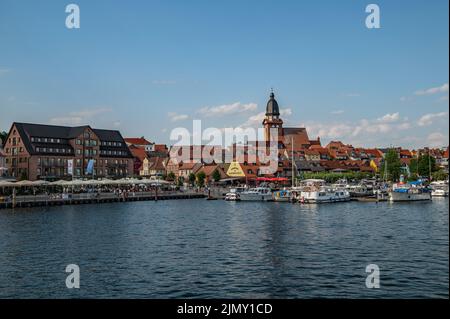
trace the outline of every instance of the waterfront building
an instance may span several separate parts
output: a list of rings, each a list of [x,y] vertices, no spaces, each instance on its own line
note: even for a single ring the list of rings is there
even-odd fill
[[[148,160],[148,155],[144,147],[138,147],[133,145],[129,145],[128,147],[133,157],[133,175],[137,176],[138,175],[142,175],[147,176],[142,172],[143,170],[142,166],[145,160]]]
[[[270,141],[271,136],[270,135],[271,129],[276,129],[278,133],[279,149],[286,149],[290,152],[294,151],[294,156],[304,150],[309,149],[312,145],[321,146],[321,142],[319,137],[315,140],[310,140],[306,128],[302,127],[283,127],[283,121],[280,116],[280,108],[273,92],[271,92],[269,99],[267,103],[265,117],[262,123],[265,135],[265,141]]]
[[[1,146],[0,147],[0,177],[4,177],[7,176],[8,168],[7,170],[6,163],[6,154]]]
[[[133,158],[122,136],[119,131],[92,128],[88,125],[75,127],[46,125],[14,122],[9,131],[4,148],[6,155],[6,166],[11,176],[20,179],[36,180],[41,179],[60,179],[72,177],[78,178],[85,177],[102,177],[115,178],[129,176],[133,174]],[[93,174],[88,173],[87,166],[90,160],[94,161]]]
[[[153,143],[145,139],[145,137],[141,137],[139,138],[124,138],[125,141],[128,147],[130,147],[132,146],[137,148],[144,149],[147,153],[152,152],[155,150],[155,143]]]
[[[143,161],[139,171],[139,175],[143,177],[158,178],[160,178],[166,175],[166,165],[167,159],[160,157],[146,157]]]
[[[205,184],[210,184],[216,182],[214,179],[214,175],[216,171],[218,172],[218,176],[220,176],[219,180],[224,179],[228,177],[225,171],[224,170],[224,166],[216,164],[211,164],[209,165],[204,165],[197,169],[196,174],[200,174],[202,171],[205,175]]]

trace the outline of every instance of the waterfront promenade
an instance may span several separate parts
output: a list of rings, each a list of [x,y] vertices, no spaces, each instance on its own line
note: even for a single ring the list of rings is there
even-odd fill
[[[118,202],[141,201],[151,201],[175,199],[182,199],[203,198],[206,196],[203,192],[187,191],[189,192],[173,191],[164,191],[156,192],[130,192],[120,195],[116,193],[92,193],[70,194],[53,194],[31,195],[16,196],[14,204],[11,197],[0,198],[0,209],[11,208],[46,206],[72,205],[87,204],[92,204]]]

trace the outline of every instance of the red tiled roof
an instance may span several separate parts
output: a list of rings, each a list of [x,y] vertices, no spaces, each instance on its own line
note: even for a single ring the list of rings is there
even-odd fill
[[[364,149],[364,150],[367,155],[371,155],[377,158],[381,158],[383,155],[383,154],[380,150],[376,149]]]
[[[167,152],[168,150],[167,146],[164,144],[155,144],[154,147],[155,152]]]
[[[124,138],[125,142],[132,145],[149,145],[153,144],[144,138],[142,137],[140,138]]]
[[[133,147],[129,147],[130,150],[133,156],[133,157],[137,158],[141,161],[142,161],[149,156],[148,155],[144,149],[132,146]]]
[[[148,159],[150,163],[149,168],[155,170],[165,170],[165,159],[160,157],[153,157]]]
[[[294,149],[300,149],[304,146],[302,145],[308,145],[308,147],[311,143],[308,136],[306,129],[307,128],[284,128],[283,131],[283,141],[287,149],[292,149],[291,143],[292,141],[294,145]]]
[[[401,150],[400,151],[400,155],[408,156],[412,156],[412,153],[408,150],[403,149]]]

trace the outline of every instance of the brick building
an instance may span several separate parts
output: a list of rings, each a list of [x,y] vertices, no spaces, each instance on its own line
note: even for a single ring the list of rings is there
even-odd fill
[[[4,148],[6,156],[5,163],[10,175],[17,178],[30,180],[45,179],[61,179],[71,177],[68,167],[69,160],[73,160],[73,177],[79,178],[88,176],[86,169],[90,159],[94,160],[94,176],[114,178],[129,176],[133,173],[133,158],[122,136],[119,131],[111,130],[95,129],[88,126],[71,127],[21,123],[14,122],[11,127]]]

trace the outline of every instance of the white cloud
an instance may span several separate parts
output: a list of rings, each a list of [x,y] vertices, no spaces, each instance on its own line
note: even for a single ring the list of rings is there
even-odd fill
[[[67,116],[55,117],[50,119],[50,123],[54,125],[67,125],[71,126],[78,125],[84,125],[90,123],[97,116],[106,113],[111,112],[111,108],[91,108],[93,109],[88,109],[80,111],[70,112]]]
[[[413,128],[408,118],[401,118],[400,113],[396,112],[397,113],[387,114],[381,117],[373,119],[362,119],[353,123],[349,122],[344,123],[340,122],[324,123],[314,122],[310,122],[303,125],[307,128],[310,136],[319,136],[323,139],[340,139],[345,142],[350,143],[360,143],[364,144],[370,141],[372,142],[377,140],[381,141],[387,137],[391,138],[394,133]]]
[[[428,88],[430,89],[420,90],[415,92],[416,95],[431,95],[439,93],[448,93],[449,91],[449,85],[450,84],[446,83],[442,85],[443,86]]]
[[[418,120],[417,124],[420,126],[428,126],[432,124],[435,119],[441,118],[447,116],[448,116],[448,112],[441,112],[439,113],[432,113],[424,115]]]
[[[175,112],[169,112],[168,114],[168,118],[169,116],[171,122],[174,122],[181,121],[185,120],[189,118],[189,116],[185,114],[178,114]]]
[[[377,119],[377,122],[382,123],[388,123],[397,122],[399,120],[400,116],[399,112],[395,112],[397,113],[388,114],[384,115],[384,116]]]
[[[445,95],[443,96],[438,100],[441,102],[448,102],[449,100],[449,95]]]
[[[439,132],[435,132],[430,134],[429,134],[427,138],[428,145],[431,147],[442,147],[446,145],[448,145],[448,136],[445,135]]]
[[[261,112],[255,115],[251,116],[250,116],[248,120],[240,126],[245,128],[250,127],[260,127],[265,117],[265,112]],[[280,110],[280,117],[285,119],[290,116],[292,115],[292,110],[291,108],[288,108]]]
[[[0,76],[6,74],[10,72],[10,69],[4,68],[0,68]]]
[[[331,114],[335,115],[339,115],[344,113],[344,110],[334,110],[336,111],[332,111]]]
[[[202,114],[207,117],[218,116],[230,115],[240,113],[254,111],[256,111],[257,107],[257,103],[251,103],[243,104],[240,102],[236,102],[236,103],[221,105],[220,106],[204,107],[202,108],[197,112]]]
[[[50,123],[54,125],[64,125],[73,126],[87,124],[84,122],[82,117],[72,116],[66,116],[64,117],[58,117],[52,118],[50,119]]]

